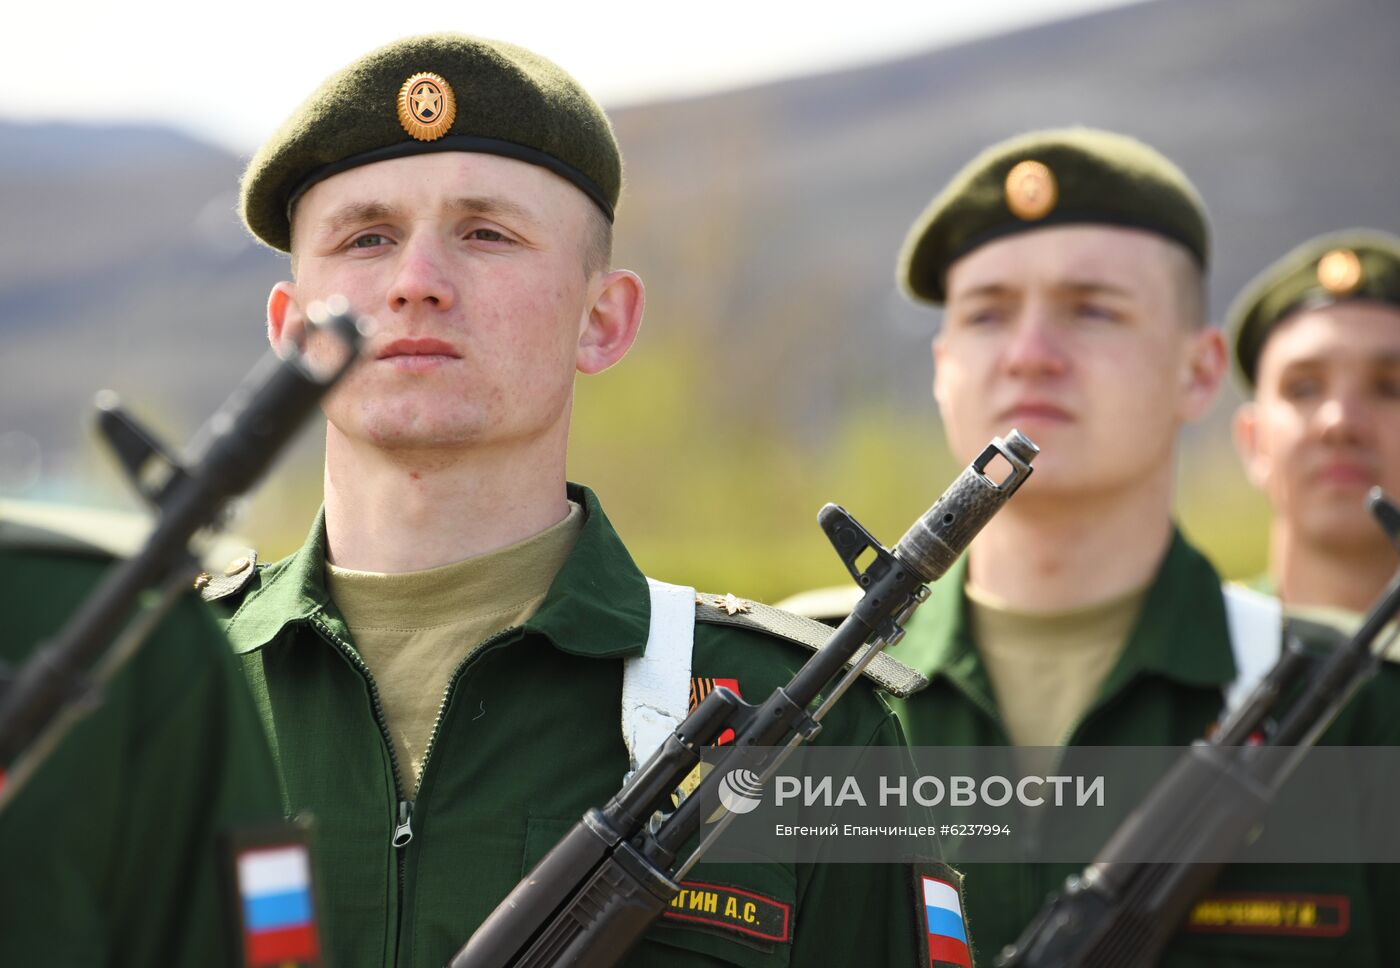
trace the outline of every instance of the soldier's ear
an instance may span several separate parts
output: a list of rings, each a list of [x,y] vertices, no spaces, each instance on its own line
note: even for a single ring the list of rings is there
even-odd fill
[[[636,274],[627,270],[615,270],[600,276],[594,284],[593,297],[588,310],[581,320],[576,357],[576,368],[585,375],[601,372],[620,360],[634,342],[643,315],[645,296],[642,281]]]
[[[276,284],[269,294],[267,306],[267,332],[270,345],[281,354],[293,346],[302,347],[304,343],[306,320],[298,302],[294,283],[283,281]]]
[[[1182,418],[1189,422],[1201,419],[1209,409],[1220,389],[1228,369],[1228,356],[1223,337],[1219,329],[1213,326],[1204,326],[1196,330],[1190,340],[1182,372],[1183,394],[1182,398],[1183,408]]]
[[[1248,401],[1238,407],[1232,419],[1232,433],[1236,449],[1247,477],[1253,486],[1262,489],[1266,486],[1269,466],[1268,455],[1261,450],[1260,443],[1258,412],[1254,402]]]

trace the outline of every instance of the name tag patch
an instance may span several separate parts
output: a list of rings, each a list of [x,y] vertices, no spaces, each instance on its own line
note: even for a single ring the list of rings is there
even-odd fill
[[[1275,894],[1229,894],[1206,897],[1197,903],[1187,919],[1186,930],[1198,933],[1214,933],[1333,937],[1345,935],[1349,929],[1350,902],[1348,897],[1339,895]]]
[[[661,915],[667,921],[700,924],[761,941],[782,943],[791,940],[791,905],[742,889],[700,882],[682,881],[680,891]]]

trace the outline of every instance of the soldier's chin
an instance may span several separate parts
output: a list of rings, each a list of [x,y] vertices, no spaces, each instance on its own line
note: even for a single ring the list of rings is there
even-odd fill
[[[1372,518],[1361,500],[1348,500],[1346,495],[1334,493],[1312,499],[1301,521],[1294,524],[1294,530],[1299,531],[1317,546],[1329,548],[1340,553],[1355,552],[1388,546],[1389,542],[1382,529]]]
[[[380,428],[369,436],[369,441],[382,450],[394,452],[448,451],[467,450],[485,443],[483,435],[465,428],[449,427],[414,428]]]
[[[447,454],[487,443],[485,431],[474,422],[460,419],[427,419],[422,413],[389,414],[369,412],[351,416],[331,414],[329,433],[340,436],[358,445],[366,445],[386,452],[411,453],[440,451]]]
[[[1037,458],[1033,473],[1016,494],[1022,504],[1039,500],[1062,500],[1078,504],[1094,501],[1097,497],[1130,490],[1140,485],[1137,480],[1127,475],[1119,477],[1103,473],[1085,462],[1076,461],[1071,455],[1059,454],[1059,461],[1043,460],[1050,452],[1044,446]]]

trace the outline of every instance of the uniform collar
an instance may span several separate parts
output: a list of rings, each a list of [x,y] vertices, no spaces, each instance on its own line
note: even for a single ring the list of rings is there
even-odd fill
[[[1152,674],[1198,688],[1222,687],[1235,680],[1236,674],[1220,577],[1208,560],[1174,529],[1171,544],[1144,601],[1143,609],[1129,638],[1124,654],[1104,685],[1104,694],[1111,694],[1139,674]]]
[[[1174,529],[1171,543],[1146,595],[1142,609],[1120,659],[1103,686],[1103,696],[1112,694],[1140,675],[1155,675],[1197,687],[1219,687],[1230,683],[1236,676],[1219,576],[1207,560]],[[910,633],[893,653],[929,678],[943,675],[967,692],[991,700],[991,685],[971,635],[964,591],[968,562],[965,554],[931,590],[930,599],[921,607],[910,624]]]
[[[650,624],[650,596],[647,583],[589,488],[569,483],[567,496],[584,507],[585,519],[577,543],[555,579],[539,610],[525,624],[526,630],[546,636],[559,650],[578,655],[598,657],[634,657],[644,653]]]
[[[226,626],[225,632],[237,653],[254,652],[274,639],[286,626],[307,621],[324,610],[329,599],[324,577],[325,547],[325,520],[323,506],[318,512],[305,542],[294,554],[262,569],[256,579],[257,583],[248,593]]]
[[[525,623],[524,630],[545,636],[556,648],[577,655],[599,657],[630,657],[644,653],[650,621],[650,598],[646,582],[590,489],[577,484],[567,484],[568,498],[584,508],[584,521],[576,545],[556,577],[538,611]],[[316,620],[348,640],[344,621],[330,599],[325,580],[326,519],[321,509],[303,546],[296,553],[262,570],[259,583],[232,617],[226,631],[237,652],[252,652],[273,640],[288,625]]]
[[[990,697],[991,686],[974,644],[969,622],[964,591],[968,558],[964,553],[939,581],[930,586],[930,597],[919,609],[908,624],[909,634],[891,651],[894,657],[916,669],[931,681],[936,676],[945,676],[971,694]]]

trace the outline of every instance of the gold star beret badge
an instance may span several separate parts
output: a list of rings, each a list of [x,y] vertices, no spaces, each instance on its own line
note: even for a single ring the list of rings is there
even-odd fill
[[[397,99],[397,111],[400,124],[411,137],[420,141],[434,141],[448,132],[455,118],[456,108],[454,92],[445,79],[436,73],[420,72],[410,76],[401,87]]]
[[[1053,209],[1058,197],[1058,187],[1054,174],[1044,163],[1032,160],[1018,162],[1008,173],[1004,186],[1007,205],[1012,213],[1022,220],[1033,221],[1044,217]]]
[[[1357,255],[1349,249],[1339,248],[1330,251],[1320,258],[1317,265],[1317,278],[1322,287],[1334,295],[1343,295],[1355,289],[1362,280],[1362,265]]]

